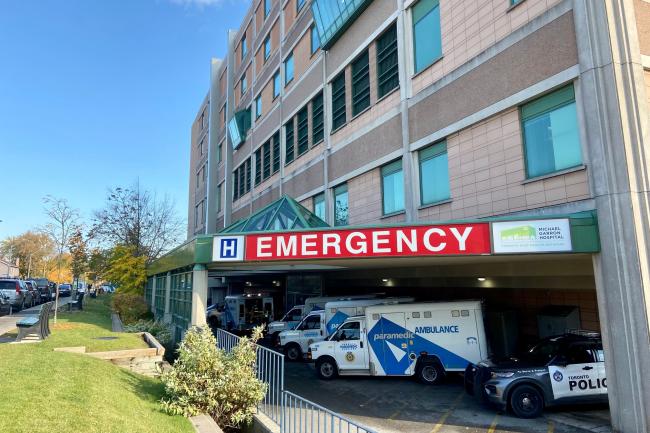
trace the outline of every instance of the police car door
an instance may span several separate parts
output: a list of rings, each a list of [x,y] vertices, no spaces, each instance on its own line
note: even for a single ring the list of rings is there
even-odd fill
[[[363,370],[368,369],[367,347],[365,340],[365,336],[361,329],[360,322],[356,321],[342,324],[333,338],[335,341],[335,357],[340,370]]]
[[[582,399],[600,395],[602,386],[598,364],[594,358],[594,353],[589,343],[574,343],[569,346],[564,356],[559,356],[557,365],[551,365],[548,367],[553,393],[555,399]]]

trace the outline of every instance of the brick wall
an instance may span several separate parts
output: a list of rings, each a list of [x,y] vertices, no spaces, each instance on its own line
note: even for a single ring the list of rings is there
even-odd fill
[[[437,81],[520,27],[526,24],[552,7],[558,4],[562,0],[541,0],[525,1],[510,10],[510,2],[502,0],[473,0],[469,1],[448,1],[440,2],[440,8],[443,58],[413,78],[413,94],[417,93],[431,84]]]
[[[452,135],[447,138],[451,203],[421,209],[419,215],[422,220],[474,218],[530,209],[589,198],[589,190],[586,170],[574,172],[524,184],[525,174],[523,148],[518,110],[514,108]]]

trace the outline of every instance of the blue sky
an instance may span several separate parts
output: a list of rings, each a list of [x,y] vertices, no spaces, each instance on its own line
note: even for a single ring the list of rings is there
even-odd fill
[[[48,195],[67,198],[89,220],[93,210],[102,207],[108,186],[130,186],[138,177],[141,185],[161,195],[167,194],[174,199],[180,216],[187,217],[190,126],[208,89],[210,58],[223,56],[226,50],[226,30],[237,28],[251,1],[244,0],[0,0],[0,168],[0,240],[45,223],[41,198]]]

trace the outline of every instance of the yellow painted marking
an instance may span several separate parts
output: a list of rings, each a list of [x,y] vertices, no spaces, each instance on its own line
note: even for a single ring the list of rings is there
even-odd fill
[[[466,391],[462,391],[456,398],[452,403],[450,407],[442,416],[438,422],[434,427],[430,433],[437,433],[445,424],[446,420],[449,416],[456,408],[462,399]]]
[[[499,415],[497,413],[494,418],[489,428],[487,433],[493,433],[497,430],[496,429],[498,422]]]
[[[551,420],[550,422],[549,420],[548,425],[547,433],[554,433],[554,424]]]

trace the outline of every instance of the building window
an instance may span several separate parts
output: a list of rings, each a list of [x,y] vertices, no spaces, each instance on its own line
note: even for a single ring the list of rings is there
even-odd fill
[[[241,60],[243,61],[247,53],[247,43],[246,36],[245,33],[241,40]]]
[[[345,71],[342,71],[332,82],[332,131],[336,130],[346,124],[346,111],[345,100],[346,96],[345,81]]]
[[[285,124],[285,163],[289,163],[293,161],[294,157],[294,123],[293,118]]]
[[[420,182],[421,204],[426,205],[450,199],[450,193],[447,148],[446,142],[443,141],[435,144],[425,149],[419,151],[419,168]]]
[[[262,147],[259,147],[255,152],[255,184],[256,186],[260,184],[262,180]]]
[[[264,143],[262,147],[263,151],[263,178],[266,179],[270,177],[271,173],[271,144],[270,139]]]
[[[269,15],[271,8],[271,0],[264,0],[264,18],[265,18]]]
[[[324,123],[323,96],[322,92],[312,99],[312,141],[313,145],[314,145],[320,142],[324,139]]]
[[[273,80],[273,97],[274,99],[280,95],[280,87],[281,89],[280,82],[280,73],[279,71],[274,75]]]
[[[320,193],[313,197],[313,213],[322,220],[325,221],[326,216],[325,215],[325,197],[324,193]]]
[[[220,163],[223,159],[222,150],[222,145],[220,142],[217,147],[217,163]]]
[[[240,95],[243,97],[247,89],[247,84],[246,75],[244,74],[245,75],[241,78],[240,85]]]
[[[386,215],[405,210],[404,209],[404,185],[402,163],[401,159],[381,167],[382,185],[383,214]]]
[[[579,136],[574,89],[573,84],[565,87],[522,106],[521,111],[527,177],[531,178],[582,165],[581,145]]]
[[[311,38],[311,54],[313,55],[320,47],[320,41],[319,39],[317,27],[313,25],[310,30]]]
[[[255,101],[256,111],[256,119],[260,117],[262,114],[262,98],[259,94]]]
[[[271,44],[270,35],[266,37],[266,38],[264,41],[264,61],[266,61],[269,57],[271,53]]]
[[[397,52],[397,35],[396,26],[394,23],[383,35],[379,37],[376,43],[377,57],[377,70],[378,98],[382,98],[393,90],[399,87],[398,53]]]
[[[412,8],[414,54],[414,64],[416,74],[430,65],[442,55],[440,16],[439,0],[419,0]]]
[[[307,0],[296,0],[296,10],[297,12],[301,10],[304,5],[306,1]]]
[[[339,186],[334,189],[334,226],[341,226],[348,225],[349,216],[348,207],[348,192],[347,183]]]
[[[245,194],[250,191],[251,183],[251,160],[249,156],[233,173],[233,199],[236,200]]]
[[[287,59],[285,61],[285,86],[287,85],[293,80],[294,76],[294,62],[293,53],[291,53]]]
[[[357,58],[352,64],[352,116],[355,116],[363,111],[370,106],[370,90],[369,67],[369,57],[368,50],[367,50]]]
[[[225,104],[222,110],[222,117],[223,125],[224,127],[227,123],[227,115],[226,106]]]
[[[298,132],[297,136],[298,140],[298,157],[304,153],[308,150],[309,145],[308,138],[308,110],[306,105],[299,111],[297,116],[298,126]]]
[[[221,212],[222,208],[222,190],[223,184],[219,184],[216,191],[216,199],[217,209],[217,213]]]
[[[274,173],[278,172],[280,168],[280,136],[279,131],[274,134],[272,138],[273,146],[273,169],[272,167],[273,173]]]

